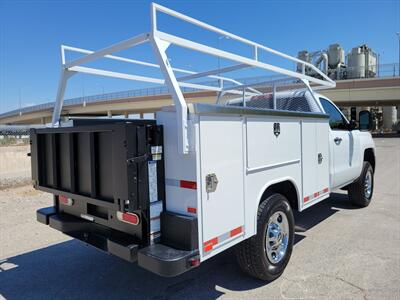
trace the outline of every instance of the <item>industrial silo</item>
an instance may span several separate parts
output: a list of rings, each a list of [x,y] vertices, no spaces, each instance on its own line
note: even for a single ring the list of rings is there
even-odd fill
[[[328,60],[329,68],[331,69],[335,69],[339,66],[337,65],[343,64],[345,59],[344,56],[344,49],[338,44],[330,44],[328,50]]]
[[[311,60],[309,52],[307,50],[303,50],[298,52],[298,59],[302,60],[309,63],[311,62]],[[298,63],[297,66],[297,72],[298,72],[302,73],[303,71],[303,64]],[[307,70],[305,70],[307,74]]]
[[[347,77],[351,79],[356,78],[364,78],[375,77],[376,71],[377,59],[377,55],[365,44],[358,47],[353,48],[347,56]]]
[[[346,75],[346,69],[345,60],[344,49],[338,44],[330,44],[327,52],[328,56],[329,74],[328,74],[330,78],[335,79],[335,80],[344,79]]]

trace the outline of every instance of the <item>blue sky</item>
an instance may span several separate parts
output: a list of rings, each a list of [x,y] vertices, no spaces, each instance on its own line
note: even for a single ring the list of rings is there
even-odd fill
[[[150,1],[15,1],[1,0],[0,5],[0,113],[25,106],[53,101],[56,93],[60,68],[60,45],[65,44],[95,50],[146,31],[150,30]],[[331,43],[340,43],[347,52],[353,47],[365,42],[380,55],[381,63],[392,63],[398,60],[398,43],[396,32],[400,31],[400,1],[232,1],[157,1],[163,5],[231,32],[295,56],[300,49],[315,50],[326,49]],[[88,75],[79,75],[72,78],[65,97],[70,98],[115,91],[139,88],[149,85],[127,81],[101,78]],[[209,45],[246,54],[247,49],[237,48],[231,41],[222,39],[165,17],[160,19],[161,28],[200,41],[206,41]],[[171,48],[171,62],[173,66],[198,70],[217,68],[218,62],[215,58],[205,58]],[[106,69],[143,74],[147,70],[103,61],[92,65]],[[144,46],[132,51],[124,51],[123,56],[154,61],[150,48]],[[250,76],[259,74],[241,73],[236,76]],[[220,61],[221,66],[228,65],[226,61]]]

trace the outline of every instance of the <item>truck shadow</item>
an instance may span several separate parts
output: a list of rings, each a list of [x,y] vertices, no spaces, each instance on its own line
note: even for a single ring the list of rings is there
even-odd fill
[[[107,255],[77,241],[72,240],[10,258],[0,263],[0,295],[7,299],[86,298],[107,299],[111,298],[124,299],[173,299],[188,298],[192,299],[215,298],[225,294],[225,290],[238,291],[251,290],[269,284],[248,277],[241,272],[236,263],[233,251],[229,250],[201,264],[200,267],[180,276],[173,278],[163,278],[142,269],[135,264],[131,264],[112,256]],[[332,197],[308,209],[300,214],[295,213],[296,225],[296,244],[307,237],[307,230],[322,222],[340,210],[336,208],[348,209],[352,208],[345,194],[332,194]]]
[[[305,232],[328,218],[339,211],[339,209],[357,209],[357,207],[353,206],[348,198],[347,193],[341,192],[343,193],[332,193],[329,198],[301,212],[294,212],[295,221],[296,225],[295,230],[297,236],[301,233]],[[296,237],[295,242],[296,244]]]

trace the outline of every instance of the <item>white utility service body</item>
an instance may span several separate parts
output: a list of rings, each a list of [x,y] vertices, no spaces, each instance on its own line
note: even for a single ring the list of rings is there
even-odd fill
[[[190,104],[189,109],[189,127],[190,155],[180,155],[177,147],[176,120],[174,108],[166,108],[156,115],[157,122],[165,127],[165,157],[167,210],[175,213],[198,216],[199,240],[201,259],[204,260],[256,234],[257,226],[257,210],[264,192],[272,185],[287,181],[294,186],[298,199],[297,208],[301,211],[329,197],[331,191],[349,184],[360,176],[365,149],[374,147],[370,134],[357,131],[332,131],[329,126],[329,117],[322,114],[266,111],[262,112],[244,108],[232,107],[222,107],[206,104]],[[206,192],[206,177],[210,174],[215,174],[218,181],[216,191]],[[341,145],[337,145],[334,140],[338,134],[344,141]],[[274,134],[274,124],[280,124],[280,134]],[[180,181],[192,183],[180,185]],[[315,94],[317,99],[322,95]],[[317,158],[322,154],[322,160]]]
[[[150,230],[142,235],[150,235],[148,247],[137,252],[138,245],[117,244],[113,240],[106,251],[135,261],[137,255],[139,265],[163,276],[174,276],[241,242],[238,253],[239,263],[244,271],[255,277],[266,280],[272,280],[281,274],[289,261],[294,239],[294,222],[292,210],[301,211],[329,197],[331,192],[336,188],[348,189],[350,198],[356,205],[367,206],[372,196],[375,164],[374,145],[370,134],[356,129],[330,100],[314,91],[325,88],[335,88],[335,82],[313,65],[153,3],[151,9],[152,31],[97,51],[62,46],[62,71],[52,121],[53,126],[60,128],[64,94],[67,81],[71,76],[80,73],[167,85],[174,105],[165,107],[156,114],[156,125],[163,128],[163,146],[158,145],[150,152],[159,160],[163,155],[165,170],[165,199],[154,199],[163,205],[150,205]],[[157,13],[165,14],[250,47],[253,53],[250,57],[219,49],[160,31],[157,25]],[[198,72],[172,67],[166,51],[172,45],[225,59],[236,64],[212,70]],[[161,70],[164,79],[97,69],[80,66],[100,58],[110,59]],[[288,77],[248,84],[220,75],[245,68],[256,68]],[[113,53],[131,48],[149,42],[159,63],[151,63],[113,55]],[[215,103],[187,103],[181,87],[215,92]],[[62,191],[43,187],[56,195],[56,202],[74,197],[80,201],[103,205],[101,209],[91,206],[93,212],[107,215],[104,205],[98,200],[70,193],[63,197]],[[185,250],[158,243],[163,240],[162,214],[169,214],[165,229],[179,245],[180,233],[191,248]],[[38,212],[38,220],[46,224],[54,218],[54,227],[62,231],[66,221],[59,220],[61,213],[56,205],[51,210]],[[299,72],[265,62],[260,57],[261,51],[297,64]],[[122,205],[116,215],[126,217],[126,221],[135,218],[136,223],[123,228],[140,224],[141,215],[136,215],[134,210],[127,211],[118,197],[118,203]],[[77,52],[85,55],[80,58],[67,62],[65,51]],[[130,164],[142,163],[152,157],[144,155],[127,159]],[[152,190],[157,176],[153,169],[148,175]],[[218,81],[218,85],[195,81],[202,78]],[[122,228],[120,223],[101,221],[103,225]],[[369,125],[370,116],[367,111],[363,116],[366,129]],[[317,77],[306,76],[305,68],[313,69]],[[191,228],[166,228],[185,223]],[[79,208],[65,212],[80,214]],[[109,206],[108,214],[113,214],[114,206]]]

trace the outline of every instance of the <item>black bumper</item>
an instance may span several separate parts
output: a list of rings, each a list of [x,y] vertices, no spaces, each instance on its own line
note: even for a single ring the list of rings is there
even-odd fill
[[[142,248],[137,244],[134,243],[133,237],[125,233],[114,230],[102,225],[97,224],[90,221],[67,214],[57,213],[55,207],[48,207],[37,210],[37,221],[47,225],[87,244],[131,262],[137,261],[139,266],[152,272],[162,276],[169,277],[177,276],[198,265],[199,258],[197,250],[189,251],[180,250],[161,244],[155,244]]]

